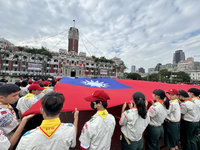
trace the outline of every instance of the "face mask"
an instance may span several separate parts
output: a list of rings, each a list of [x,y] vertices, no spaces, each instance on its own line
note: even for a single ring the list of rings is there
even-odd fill
[[[184,100],[182,99],[178,99],[182,102],[184,102]]]

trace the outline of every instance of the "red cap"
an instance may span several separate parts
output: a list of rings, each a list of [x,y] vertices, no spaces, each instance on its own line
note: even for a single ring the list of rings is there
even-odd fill
[[[40,91],[44,90],[44,88],[39,86],[38,84],[33,84],[29,86],[28,89],[29,90],[40,90]]]
[[[47,86],[52,82],[47,81],[43,81],[43,85]]]
[[[106,93],[102,90],[98,90],[96,91],[91,95],[93,96],[86,97],[85,100],[90,102],[98,100],[105,101],[109,100],[110,98],[107,93]]]
[[[178,95],[179,93],[179,91],[175,89],[170,89],[167,93],[171,94],[172,95]]]
[[[56,78],[55,80],[56,82],[61,80],[63,78]]]
[[[32,78],[30,78],[28,82],[29,83],[33,83]]]

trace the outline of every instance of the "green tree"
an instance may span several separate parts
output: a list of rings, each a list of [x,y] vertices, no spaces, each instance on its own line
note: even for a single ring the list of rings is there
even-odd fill
[[[176,74],[176,78],[177,82],[190,82],[190,76],[186,73],[182,71],[175,73]]]
[[[160,81],[169,82],[170,81],[171,73],[171,72],[166,69],[162,69],[164,70],[160,70],[158,74],[159,78]]]
[[[159,81],[159,75],[156,73],[152,73],[154,74],[151,74],[147,76],[147,80],[152,81]]]
[[[125,74],[127,79],[140,80],[142,79],[140,75],[141,74],[135,73],[127,73]]]

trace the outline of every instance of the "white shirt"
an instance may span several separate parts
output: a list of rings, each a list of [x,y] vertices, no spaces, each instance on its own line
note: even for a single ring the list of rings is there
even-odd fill
[[[11,137],[12,133],[13,130],[18,126],[19,122],[17,120],[16,115],[12,113],[10,109],[1,105],[0,106],[0,130],[2,130],[5,136],[9,138]]]
[[[75,147],[76,143],[76,134],[75,127],[70,123],[62,123],[60,126],[51,138],[49,139],[40,131],[39,127],[36,128],[25,133],[22,137],[16,149],[17,150],[69,150],[70,147]]]
[[[54,89],[54,87],[49,87],[48,89],[44,89],[42,92],[43,94],[47,94],[53,91]]]
[[[3,131],[0,130],[0,150],[8,150],[11,144],[10,143],[10,142],[7,137],[3,135]]]
[[[153,126],[160,126],[162,125],[164,121],[167,116],[167,110],[164,105],[158,102],[155,103],[149,108],[148,113],[150,117],[150,122],[149,124]]]
[[[28,88],[26,87],[22,87],[19,89],[21,89],[19,94],[20,96],[21,97],[22,97],[29,93]]]
[[[181,114],[185,115],[183,117],[184,120],[191,122],[198,122],[199,120],[199,109],[198,107],[194,102],[190,101],[185,101],[187,102],[182,102],[180,106],[181,108]]]
[[[121,114],[121,118],[119,122],[119,123],[122,127],[121,128],[122,133],[129,139],[132,141],[139,141],[142,137],[142,135],[148,124],[149,124],[150,120],[148,113],[147,114],[146,119],[143,119],[140,115],[139,117],[138,110],[136,109],[130,109]]]
[[[16,108],[21,111],[22,114],[27,111],[30,107],[43,97],[45,95],[42,93],[38,94],[40,95],[36,95],[28,99],[25,99],[25,96],[20,98],[18,101]]]
[[[181,113],[180,106],[178,102],[178,100],[170,100],[170,107],[169,107],[167,119],[172,122],[179,122],[181,118]]]
[[[192,98],[193,102],[198,106],[198,112],[199,122],[200,120],[200,99],[196,97],[197,98]]]
[[[81,135],[79,139],[81,143],[81,147],[82,147],[89,150],[108,150],[110,149],[112,134],[113,136],[114,129],[116,124],[115,119],[111,114],[107,114],[106,118],[104,120],[97,112],[90,120],[86,122],[82,130],[82,131]]]

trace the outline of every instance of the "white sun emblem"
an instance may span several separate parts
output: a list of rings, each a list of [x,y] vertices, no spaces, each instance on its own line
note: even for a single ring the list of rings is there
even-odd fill
[[[91,80],[89,81],[90,80],[88,80],[82,81],[83,84],[88,85],[92,87],[105,88],[109,86],[107,83],[96,81]]]

